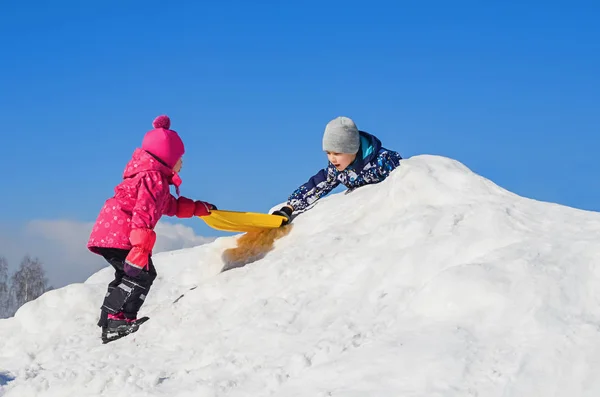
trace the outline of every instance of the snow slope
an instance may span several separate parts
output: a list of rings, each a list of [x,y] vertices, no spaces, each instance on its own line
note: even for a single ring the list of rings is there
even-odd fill
[[[156,255],[159,276],[140,315],[152,316],[138,333],[106,346],[100,343],[96,316],[112,271],[104,269],[85,282],[54,290],[22,307],[13,319],[0,320],[0,372],[14,379],[0,389],[5,397],[124,396],[276,396],[280,397],[321,396],[511,396],[600,396],[600,267],[600,214],[522,198],[471,172],[459,162],[436,156],[418,156],[406,160],[385,182],[328,197],[297,219],[290,233],[275,242],[275,249],[263,259],[221,274],[223,250],[235,246],[235,235],[198,247]]]

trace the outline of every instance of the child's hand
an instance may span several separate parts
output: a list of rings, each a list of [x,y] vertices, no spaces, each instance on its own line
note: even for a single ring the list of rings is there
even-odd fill
[[[151,255],[156,239],[156,235],[154,231],[150,229],[133,229],[130,234],[130,240],[133,247],[126,257],[124,265],[124,270],[126,274],[132,277],[136,277],[143,269],[147,268],[150,254]]]
[[[285,218],[282,222],[282,226],[290,223],[292,214],[294,209],[290,206],[286,205],[280,209],[272,212],[272,215],[277,215],[285,217]]]
[[[210,203],[201,201],[196,201],[195,204],[195,208],[194,215],[200,217],[209,215],[212,210],[216,210],[218,208],[217,207]]]
[[[177,199],[177,207],[176,216],[180,218],[190,218],[194,216],[205,216],[211,213],[210,211],[218,209],[214,205],[207,202],[199,201],[194,201],[182,196]]]
[[[195,207],[194,201],[190,199],[183,196],[181,196],[177,199],[177,203],[176,216],[179,218],[190,218],[194,215]]]

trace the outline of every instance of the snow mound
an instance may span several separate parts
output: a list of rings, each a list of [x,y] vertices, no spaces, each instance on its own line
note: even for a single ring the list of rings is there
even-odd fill
[[[95,322],[111,271],[106,267],[86,281],[49,292],[22,307],[13,319],[0,320],[0,373],[10,381],[0,391],[5,397],[104,396],[195,396],[345,396],[600,396],[600,266],[600,214],[520,197],[475,174],[459,162],[439,156],[418,156],[408,159],[382,183],[327,197],[296,219],[290,233],[275,242],[275,248],[263,258],[244,267],[221,273],[224,251],[235,246],[238,236],[225,237],[198,247],[156,255],[155,261],[159,275],[140,314],[152,317],[136,334],[103,346]]]

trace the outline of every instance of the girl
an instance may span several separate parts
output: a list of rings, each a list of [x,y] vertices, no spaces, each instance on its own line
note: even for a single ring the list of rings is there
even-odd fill
[[[104,257],[115,270],[114,280],[110,283],[102,305],[98,326],[102,327],[102,334],[105,338],[109,333],[126,332],[134,324],[140,309],[157,274],[151,258],[156,238],[154,228],[162,215],[189,218],[193,216],[205,216],[217,207],[202,201],[194,201],[181,196],[176,199],[170,192],[170,185],[175,185],[178,197],[181,180],[178,175],[182,167],[182,157],[185,151],[183,143],[177,132],[170,130],[170,119],[163,114],[153,121],[153,129],[146,133],[141,146],[135,150],[125,169],[122,182],[114,188],[114,196],[106,201],[93,227],[87,246],[90,251]]]

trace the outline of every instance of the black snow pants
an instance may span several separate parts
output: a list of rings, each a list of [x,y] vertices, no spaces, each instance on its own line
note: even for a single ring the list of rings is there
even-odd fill
[[[107,292],[102,305],[100,319],[97,326],[103,327],[107,326],[108,314],[114,314],[122,311],[126,318],[135,319],[157,275],[156,270],[152,262],[151,256],[149,257],[148,268],[141,271],[139,275],[135,277],[128,276],[124,271],[124,262],[130,250],[110,248],[95,248],[95,251],[104,257],[108,263],[112,265],[115,270],[114,280],[109,283]]]

